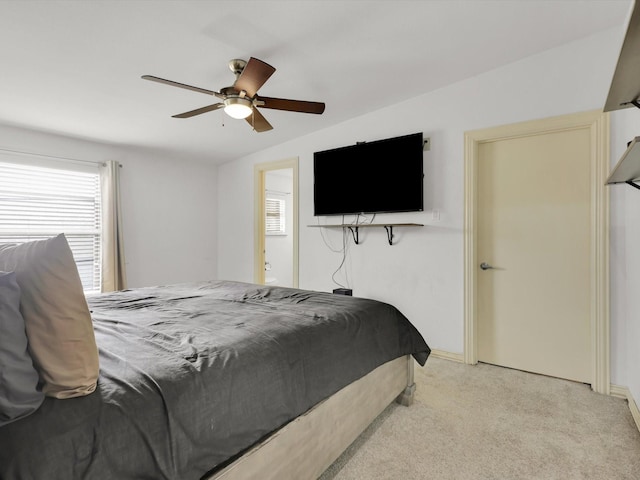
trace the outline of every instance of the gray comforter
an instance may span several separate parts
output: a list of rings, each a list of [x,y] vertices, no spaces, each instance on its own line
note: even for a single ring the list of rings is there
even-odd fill
[[[393,306],[372,300],[293,289],[216,281],[130,290],[88,298],[100,355],[100,374],[97,390],[89,396],[62,400],[47,398],[39,410],[30,416],[0,428],[0,478],[4,480],[33,479],[120,479],[198,479],[327,397],[391,359],[411,353],[422,366],[431,351],[421,336],[405,317]]]

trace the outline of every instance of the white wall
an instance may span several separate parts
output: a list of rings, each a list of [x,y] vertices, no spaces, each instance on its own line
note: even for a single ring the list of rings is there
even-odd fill
[[[182,158],[163,158],[153,155],[145,155],[138,152],[120,160],[124,166],[121,173],[125,242],[129,286],[153,285],[212,279],[217,276],[217,170],[215,166],[186,160]]]
[[[130,287],[154,285],[215,278],[217,271],[217,190],[217,167],[180,158],[171,158],[136,150],[112,146],[14,127],[0,126],[0,149],[97,162],[113,159],[121,162],[121,189],[124,238],[128,283]]]
[[[367,231],[360,246],[350,246],[347,270],[355,295],[375,298],[394,304],[416,325],[432,348],[458,353],[463,353],[463,136],[465,131],[590,110],[602,110],[606,98],[624,34],[624,28],[615,28],[466,80],[396,106],[379,111],[219,167],[220,203],[229,206],[219,220],[219,277],[251,281],[253,250],[251,187],[253,183],[252,164],[300,156],[300,288],[330,291],[334,286],[330,276],[340,262],[340,255],[331,252],[322,241],[319,229],[305,227],[318,221],[313,216],[312,195],[313,179],[312,164],[314,151],[421,131],[432,140],[431,151],[425,153],[425,212],[384,216],[392,221],[424,223],[427,227],[397,231],[397,245],[388,246],[384,230]],[[621,385],[633,385],[635,398],[640,398],[638,387],[640,324],[629,300],[624,300],[618,292],[612,301],[612,381]],[[613,254],[614,287],[638,291],[639,280],[630,270],[640,266],[640,253],[631,252],[632,243],[640,239],[637,222],[640,205],[640,192],[624,192],[624,198],[614,203],[617,231],[612,232],[614,247],[629,244],[623,251]],[[340,246],[340,232],[326,232],[335,246]],[[619,263],[632,262],[622,272]],[[225,236],[226,229],[233,229],[234,236]],[[613,122],[614,128],[623,128],[620,122]],[[439,212],[440,220],[434,220],[434,211]],[[614,158],[620,152],[614,148]]]

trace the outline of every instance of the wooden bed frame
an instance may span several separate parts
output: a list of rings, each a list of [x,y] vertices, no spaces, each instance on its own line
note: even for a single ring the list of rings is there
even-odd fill
[[[289,478],[299,480],[316,480],[394,399],[400,404],[408,406],[412,403],[415,389],[414,378],[414,359],[409,355],[388,362],[321,402],[274,433],[229,465],[205,478],[209,480],[243,480],[254,478],[265,480],[278,480]]]

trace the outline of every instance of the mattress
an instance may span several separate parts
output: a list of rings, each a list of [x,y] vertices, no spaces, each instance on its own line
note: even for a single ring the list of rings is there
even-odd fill
[[[28,479],[198,479],[224,465],[270,433],[310,409],[314,405],[388,361],[410,353],[423,366],[431,350],[413,325],[394,306],[373,300],[279,287],[271,287],[235,282],[213,281],[127,290],[88,298],[100,357],[100,374],[96,391],[88,396],[61,400],[48,397],[36,413],[0,428],[0,478],[7,480]]]

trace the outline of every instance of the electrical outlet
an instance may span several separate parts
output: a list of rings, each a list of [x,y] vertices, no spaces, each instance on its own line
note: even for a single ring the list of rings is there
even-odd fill
[[[429,137],[423,139],[423,151],[429,151],[431,147],[431,142]]]

